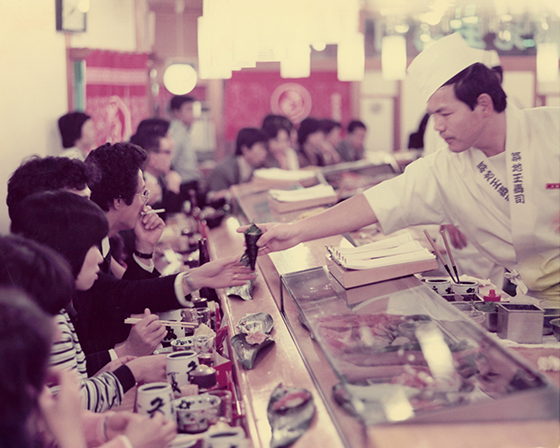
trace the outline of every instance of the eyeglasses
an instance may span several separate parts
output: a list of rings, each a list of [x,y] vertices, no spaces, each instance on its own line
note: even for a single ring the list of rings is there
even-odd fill
[[[146,189],[141,193],[135,193],[139,195],[140,195],[141,199],[142,199],[146,202],[147,202],[150,196],[150,190]]]

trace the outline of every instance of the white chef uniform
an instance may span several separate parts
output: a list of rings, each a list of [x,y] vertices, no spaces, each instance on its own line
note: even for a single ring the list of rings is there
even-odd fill
[[[414,225],[439,224],[456,224],[482,254],[496,263],[513,271],[521,291],[527,286],[530,295],[560,304],[560,237],[558,220],[560,215],[560,108],[519,109],[509,104],[506,110],[507,131],[506,142],[506,160],[507,178],[503,179],[489,157],[475,148],[456,154],[445,149],[410,164],[403,175],[387,181],[366,191],[365,195],[386,234]]]

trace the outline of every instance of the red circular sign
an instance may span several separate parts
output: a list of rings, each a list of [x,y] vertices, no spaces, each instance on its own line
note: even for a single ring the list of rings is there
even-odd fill
[[[299,123],[308,116],[311,110],[312,102],[310,93],[302,85],[295,83],[286,83],[277,87],[271,95],[271,109],[274,114],[285,115],[294,123]]]

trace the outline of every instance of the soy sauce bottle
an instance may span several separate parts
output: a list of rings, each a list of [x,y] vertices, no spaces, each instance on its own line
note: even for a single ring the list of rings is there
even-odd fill
[[[201,238],[198,243],[199,255],[199,267],[210,261],[207,238]],[[200,289],[200,297],[212,301],[219,303],[219,299],[215,289],[204,287]]]

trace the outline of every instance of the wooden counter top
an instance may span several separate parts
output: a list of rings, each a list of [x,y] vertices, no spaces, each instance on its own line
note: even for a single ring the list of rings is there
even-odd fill
[[[260,267],[256,271],[260,274],[254,284],[253,300],[249,301],[234,299],[226,299],[223,303],[224,312],[227,316],[229,328],[235,333],[236,325],[240,318],[249,313],[264,312],[269,314],[273,317],[275,324],[272,335],[276,343],[260,353],[252,370],[246,370],[234,359],[238,385],[245,406],[246,424],[255,448],[267,448],[270,444],[271,432],[266,413],[267,406],[272,392],[279,383],[304,388],[312,392],[316,408],[316,413],[311,426],[305,434],[292,446],[296,448],[309,447],[325,447],[334,448],[343,447],[334,424],[291,336],[265,282],[263,273]],[[220,227],[209,231],[210,249],[213,257],[222,257],[242,254],[244,250],[244,239],[242,234],[235,233],[240,224],[236,218],[228,217]]]

